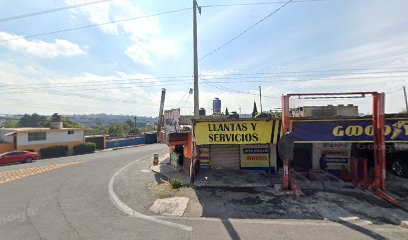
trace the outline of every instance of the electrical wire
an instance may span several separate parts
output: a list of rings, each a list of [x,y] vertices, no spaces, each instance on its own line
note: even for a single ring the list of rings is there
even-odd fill
[[[230,73],[224,76],[221,74],[204,74],[199,76],[203,81],[203,77],[212,77],[204,81],[208,81],[224,79],[226,80],[233,79],[258,79],[277,78],[296,77],[296,78],[309,76],[329,76],[344,77],[354,79],[366,79],[386,77],[392,78],[393,77],[406,77],[402,75],[390,75],[394,73],[408,73],[408,67],[393,67],[393,68],[347,69],[316,70],[302,71],[259,72],[251,73]],[[61,88],[75,88],[76,91],[78,87],[84,88],[85,87],[95,87],[88,90],[101,89],[94,86],[98,86],[127,85],[123,87],[143,87],[147,86],[150,87],[155,84],[169,83],[176,84],[189,82],[193,79],[192,75],[181,75],[179,76],[144,77],[138,78],[108,79],[109,80],[95,81],[86,80],[80,81],[60,82],[52,80],[48,82],[35,84],[30,84],[30,87],[25,84],[20,84],[0,83],[0,86],[12,88],[24,89],[25,88],[31,89],[31,86],[39,85],[43,88],[52,89],[56,87]],[[276,81],[301,81],[328,80],[326,79],[315,79],[281,80],[277,79]],[[389,71],[372,71],[375,70],[387,70],[395,69],[407,69],[407,70]],[[342,73],[346,71],[358,71],[371,71],[369,72],[364,72]],[[347,77],[347,75],[366,75],[366,76],[356,77]],[[374,74],[388,74],[381,76],[368,76]],[[42,84],[53,84],[48,86],[44,86]],[[157,82],[149,80],[159,80]],[[111,88],[102,88],[106,90]]]
[[[290,0],[263,18],[258,21],[254,24],[237,35],[233,37],[233,38],[215,49],[202,57],[198,60],[201,61],[205,59],[213,54],[218,51],[222,49],[237,39],[242,36],[250,30],[258,25],[279,11],[293,1],[294,0]]]
[[[286,3],[286,1],[272,1],[270,2],[262,2],[248,3],[244,3],[226,4],[219,4],[203,5],[199,7],[203,8],[211,8],[222,7],[249,6],[269,5]],[[297,0],[299,1],[294,0],[293,3],[299,3],[318,2],[326,2],[330,0]]]
[[[180,105],[181,103],[184,99],[186,95],[189,91],[191,89],[191,85],[193,84],[190,84],[183,96],[180,100],[177,105]]]
[[[251,95],[258,96],[258,94],[257,93],[245,92],[238,90],[230,88],[225,87],[214,83],[213,82],[209,83],[210,82],[203,82],[206,84],[214,88],[215,88],[229,92],[233,93],[237,93]],[[272,98],[280,99],[280,97],[275,97],[271,96],[263,95],[263,97]]]
[[[92,24],[78,27],[64,29],[48,32],[39,33],[35,34],[28,35],[16,37],[14,38],[4,39],[0,40],[0,42],[12,41],[22,39],[24,39],[36,37],[60,33],[72,31],[84,29],[111,24],[115,24],[117,23],[124,22],[141,19],[170,14],[177,13],[193,9],[191,7],[189,8],[185,8],[181,9],[162,12],[148,15],[135,17],[124,19],[116,20],[103,23],[96,24]]]
[[[79,4],[72,5],[61,7],[50,9],[33,12],[19,15],[8,17],[2,18],[0,19],[0,23],[11,21],[15,20],[22,19],[35,16],[48,14],[70,9],[78,8],[91,5],[103,3],[113,1],[111,0],[98,0],[100,1],[87,2]]]

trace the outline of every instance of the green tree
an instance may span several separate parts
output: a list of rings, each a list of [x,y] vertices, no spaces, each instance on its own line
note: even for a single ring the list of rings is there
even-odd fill
[[[129,120],[126,121],[126,125],[127,123],[130,128],[135,128],[135,125],[133,121],[129,119]]]
[[[229,116],[229,113],[228,108],[226,108],[225,113],[226,116]]]
[[[24,116],[20,118],[20,119],[17,124],[17,127],[43,127],[45,122],[47,121],[47,118],[45,116],[41,116],[35,113],[31,115],[27,114],[24,114]]]
[[[2,125],[4,126],[2,127],[9,128],[13,128],[17,127],[17,125],[18,121],[16,120],[8,119],[4,121]]]
[[[108,132],[109,128],[99,124],[94,126],[90,129],[86,130],[85,133],[87,135],[97,135],[108,134]]]
[[[63,122],[63,127],[66,128],[78,128],[83,127],[79,123],[72,121],[66,117],[62,117],[61,116],[60,121]],[[44,127],[48,127],[50,126],[51,118],[48,118],[43,124],[42,126]]]
[[[130,128],[128,124],[124,123],[114,123],[109,127],[108,132],[108,134],[112,136],[122,136],[127,135],[130,130]]]

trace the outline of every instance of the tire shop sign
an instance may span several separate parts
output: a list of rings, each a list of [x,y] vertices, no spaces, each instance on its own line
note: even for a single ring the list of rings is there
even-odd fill
[[[222,121],[218,122],[200,122],[196,123],[195,128],[195,137],[197,145],[208,144],[263,144],[271,142],[272,129],[272,125],[273,121],[254,121],[249,120],[247,121],[230,121],[226,122]]]
[[[267,144],[263,144],[265,145],[241,145],[241,168],[269,169],[268,168],[270,164],[269,149],[269,145]]]
[[[341,141],[350,142],[373,142],[373,128],[371,119],[343,119],[341,120],[326,120],[322,121],[316,120],[301,120],[293,122],[292,131],[296,143],[309,142],[337,142]],[[408,119],[394,118],[390,119],[385,119],[385,126],[384,133],[386,142],[408,142]]]

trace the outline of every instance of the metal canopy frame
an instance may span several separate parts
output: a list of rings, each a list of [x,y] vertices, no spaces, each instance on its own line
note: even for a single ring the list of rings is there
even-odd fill
[[[394,204],[399,205],[398,201],[397,201],[387,194],[385,193],[386,189],[386,159],[384,130],[385,120],[385,93],[371,92],[340,92],[336,93],[310,93],[288,94],[282,96],[282,127],[284,132],[287,132],[291,129],[292,121],[289,115],[289,102],[291,97],[297,97],[299,98],[309,96],[316,96],[319,98],[356,98],[359,94],[361,98],[371,94],[372,98],[372,107],[373,111],[372,116],[373,132],[374,154],[375,168],[374,175],[374,180],[368,185],[366,185],[368,189],[384,199]],[[284,165],[283,187],[287,189],[291,188],[295,192],[297,191],[297,187],[291,178],[290,173],[290,166],[289,161],[283,159]],[[364,184],[360,184],[360,186],[364,186]]]

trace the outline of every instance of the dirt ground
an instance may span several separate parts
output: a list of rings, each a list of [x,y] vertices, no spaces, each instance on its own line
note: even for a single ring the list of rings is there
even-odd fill
[[[350,219],[367,222],[374,224],[400,224],[402,220],[408,220],[408,211],[397,207],[390,204],[370,193],[357,188],[334,177],[330,178],[322,178],[318,175],[310,179],[300,174],[296,174],[294,179],[298,184],[303,194],[299,199],[295,199],[291,191],[283,191],[279,186],[257,187],[238,187],[212,186],[188,187],[169,191],[165,189],[166,194],[160,193],[162,190],[157,191],[164,197],[188,197],[190,200],[184,216],[193,217],[236,218],[271,219],[326,219],[334,221],[341,221],[345,219]],[[394,191],[398,191],[398,187],[405,189],[406,185],[402,185],[398,184]],[[162,185],[156,189],[166,188],[166,185]],[[406,196],[405,192],[402,196]]]

